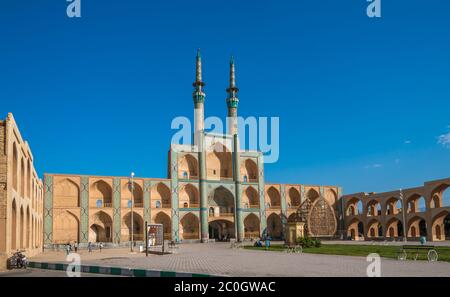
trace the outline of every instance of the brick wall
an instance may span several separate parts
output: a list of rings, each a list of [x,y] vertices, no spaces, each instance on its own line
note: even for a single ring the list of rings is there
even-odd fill
[[[0,271],[4,269],[6,264],[6,232],[7,206],[7,167],[6,144],[6,121],[0,121]]]

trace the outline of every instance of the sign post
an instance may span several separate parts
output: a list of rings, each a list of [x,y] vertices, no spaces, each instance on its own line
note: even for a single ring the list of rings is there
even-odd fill
[[[162,249],[163,254],[164,252],[164,240],[163,225],[161,224],[147,224],[146,231],[147,229],[146,236],[146,243],[147,247],[161,247]]]

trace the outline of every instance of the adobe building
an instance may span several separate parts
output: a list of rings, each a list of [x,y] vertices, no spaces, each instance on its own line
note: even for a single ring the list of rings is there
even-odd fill
[[[171,145],[168,156],[167,178],[136,178],[113,176],[104,176],[44,174],[44,183],[40,180],[33,166],[33,157],[28,143],[23,140],[12,115],[0,122],[0,270],[4,268],[7,258],[17,249],[24,249],[29,257],[44,249],[62,244],[78,242],[82,246],[90,242],[101,242],[116,246],[144,240],[145,222],[163,224],[165,239],[181,242],[191,241],[206,242],[213,240],[227,240],[233,238],[239,241],[269,236],[273,239],[285,239],[285,227],[288,222],[303,222],[308,235],[315,237],[360,240],[418,240],[420,236],[425,236],[431,241],[441,241],[450,237],[450,207],[444,204],[444,193],[450,186],[450,178],[427,182],[421,187],[383,193],[356,193],[343,196],[342,188],[338,186],[269,183],[265,181],[263,153],[256,151],[243,151],[239,149],[237,118],[239,101],[235,78],[235,61],[230,61],[230,78],[226,103],[230,124],[226,134],[206,133],[204,129],[205,84],[202,79],[202,61],[199,52],[196,59],[196,76],[193,97],[195,111],[194,144],[186,145]]]
[[[450,206],[444,204],[444,197],[449,197],[444,194],[449,194],[450,178],[445,179],[425,182],[423,186],[388,192],[380,193],[358,193],[346,195],[342,197],[343,203],[345,206],[345,224],[347,237],[354,240],[378,240],[382,239],[409,240],[418,240],[421,236],[426,237],[428,241],[443,241],[450,238]]]
[[[29,146],[27,142],[23,140],[16,123],[12,114],[9,114],[5,120],[0,121],[0,270],[5,269],[6,264],[6,260],[11,254],[17,250],[24,250],[29,257],[42,251],[43,241],[43,185],[36,172],[33,165],[34,159]]]
[[[265,182],[263,154],[257,151],[240,151],[238,143],[237,113],[238,103],[234,60],[230,61],[230,78],[227,97],[228,117],[231,122],[228,133],[223,135],[204,132],[204,110],[205,96],[202,78],[202,61],[199,52],[196,59],[196,79],[194,83],[193,101],[196,114],[194,133],[197,145],[170,145],[167,178],[133,178],[133,196],[128,177],[45,174],[44,244],[48,246],[76,241],[83,245],[89,242],[102,242],[114,244],[130,243],[132,233],[135,241],[143,241],[145,222],[163,224],[165,238],[176,241],[202,241],[236,239],[240,241],[267,235],[275,239],[284,238],[284,225],[290,220],[294,220],[301,205],[306,201],[313,215],[309,216],[309,233],[314,236],[331,237],[338,235],[339,198],[342,194],[340,187],[296,184],[273,184]],[[133,206],[133,225],[130,220]],[[327,226],[323,224],[326,217]]]

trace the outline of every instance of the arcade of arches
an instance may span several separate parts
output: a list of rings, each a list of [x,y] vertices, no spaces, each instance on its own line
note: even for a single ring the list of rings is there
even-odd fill
[[[441,241],[450,239],[450,179],[445,179],[434,181],[426,182],[423,187],[419,187],[397,191],[382,193],[370,193],[372,194],[361,193],[346,195],[342,197],[345,210],[345,215],[346,237],[355,240],[369,240],[378,238],[382,238],[400,240],[406,236],[408,240],[419,240],[420,237],[425,237],[430,241]]]
[[[28,256],[32,256],[42,251],[44,222],[43,218],[44,206],[43,185],[42,181],[38,176],[34,167],[34,158],[28,143],[23,139],[13,116],[10,112],[5,120],[0,120],[0,157],[2,163],[0,170],[0,270],[4,269],[6,265],[6,260],[10,254],[18,249],[25,250]]]

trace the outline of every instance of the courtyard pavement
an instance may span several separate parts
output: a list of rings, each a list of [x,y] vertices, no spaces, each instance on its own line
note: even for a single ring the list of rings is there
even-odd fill
[[[170,271],[241,277],[285,277],[289,276],[296,277],[364,277],[369,264],[364,257],[308,254],[288,254],[281,252],[247,250],[241,249],[231,249],[229,243],[219,243],[197,244],[181,244],[174,254],[164,256],[151,254],[147,257],[143,254],[137,253],[131,254],[129,249],[104,249],[101,253],[97,250],[90,254],[85,250],[80,251],[82,265],[110,266],[117,267]],[[381,258],[381,276],[403,277],[410,276],[450,276],[450,262],[403,261]],[[30,259],[32,261],[54,263],[65,263],[65,252],[48,251]]]

